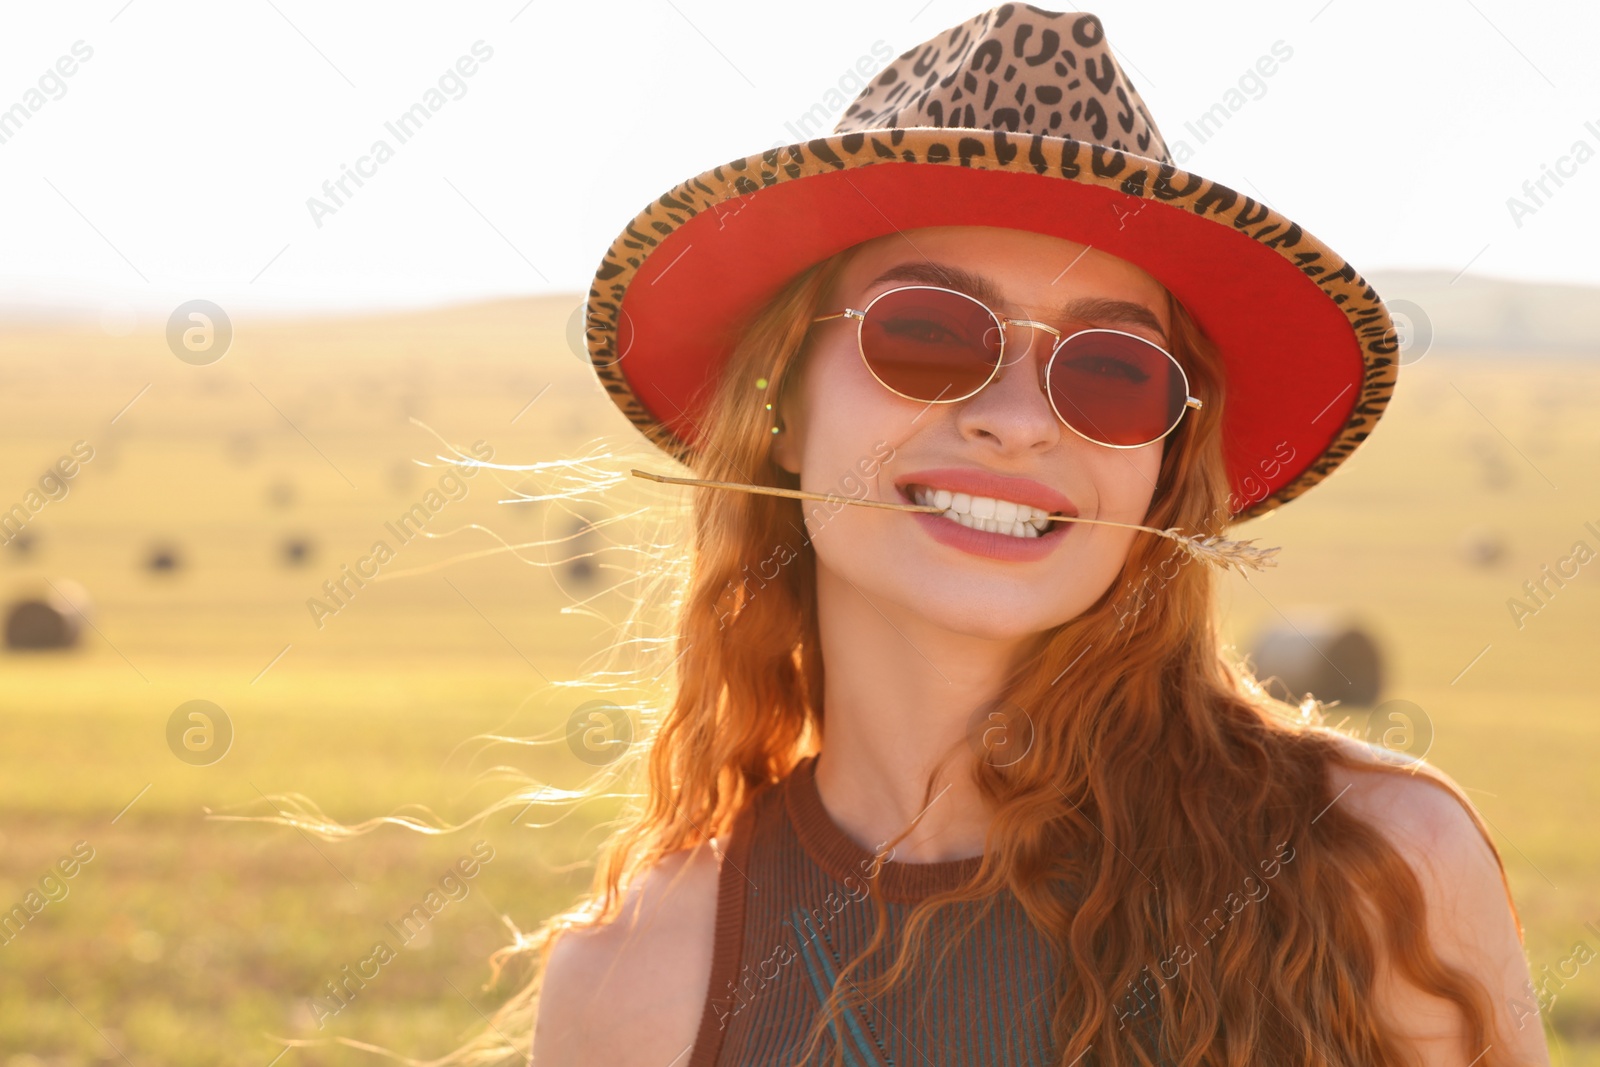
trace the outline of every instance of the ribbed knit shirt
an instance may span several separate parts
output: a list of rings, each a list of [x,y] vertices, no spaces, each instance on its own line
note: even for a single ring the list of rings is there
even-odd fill
[[[894,961],[898,933],[914,904],[933,893],[961,885],[976,873],[981,857],[928,864],[879,859],[844,833],[822,805],[815,782],[816,756],[806,758],[776,786],[760,793],[734,823],[721,865],[710,985],[689,1067],[793,1067],[815,1016],[844,966],[863,952],[873,935],[877,919],[867,884],[884,897],[890,930],[854,981],[883,974]],[[965,902],[943,910],[930,932],[932,953],[905,981],[835,1023],[810,1064],[829,1063],[834,1042],[842,1044],[846,1067],[991,1067],[996,1064],[1043,1067],[1059,1062],[1050,1037],[1058,959],[1013,895],[1005,890],[992,908],[935,970],[932,961],[950,940],[946,933],[982,910],[981,902]]]

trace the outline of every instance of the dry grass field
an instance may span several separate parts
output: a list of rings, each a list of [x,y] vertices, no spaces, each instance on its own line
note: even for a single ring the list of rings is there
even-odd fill
[[[579,520],[552,503],[501,504],[537,477],[492,469],[447,482],[434,432],[465,448],[482,441],[499,464],[534,464],[614,445],[661,471],[597,387],[568,339],[574,296],[360,319],[236,322],[231,350],[218,363],[195,367],[173,357],[160,333],[14,327],[0,335],[0,509],[19,503],[79,441],[93,450],[0,553],[0,600],[82,587],[91,626],[72,652],[0,652],[0,908],[42,887],[53,899],[0,948],[0,1067],[112,1063],[268,1067],[289,1039],[343,1036],[427,1059],[453,1047],[514,984],[486,990],[487,956],[510,936],[502,916],[526,930],[575,899],[611,809],[600,803],[542,830],[501,815],[462,832],[428,838],[392,826],[342,843],[318,841],[286,826],[208,819],[206,813],[266,814],[270,795],[305,793],[337,819],[356,821],[418,803],[458,820],[500,794],[476,774],[503,763],[570,785],[587,772],[559,739],[568,712],[595,693],[549,683],[582,678],[629,605],[605,587],[625,577],[629,552],[601,551],[587,577],[543,551],[452,560],[498,544],[478,523],[513,543],[568,535]],[[1520,906],[1534,969],[1551,975],[1600,921],[1600,715],[1600,562],[1586,564],[1519,625],[1506,603],[1600,527],[1600,360],[1440,347],[1406,368],[1384,424],[1339,473],[1295,505],[1239,530],[1282,548],[1277,569],[1228,581],[1220,608],[1241,651],[1261,627],[1316,604],[1354,613],[1378,638],[1387,658],[1384,695],[1421,706],[1434,736],[1429,757],[1465,786],[1495,829]],[[493,853],[433,921],[337,1014],[313,1001],[480,842]],[[1600,1065],[1600,966],[1558,980],[1548,1027],[1556,1063]],[[223,759],[199,765],[178,759],[168,737],[174,709],[195,699],[223,708],[233,736]],[[605,505],[615,513],[675,498],[675,490],[625,478]],[[290,1048],[278,1065],[378,1062],[368,1053],[333,1046]],[[325,596],[382,539],[395,551],[377,580]],[[479,733],[557,736],[539,749],[463,744]],[[398,539],[388,526],[422,502],[431,538]],[[56,877],[75,847],[93,857]]]

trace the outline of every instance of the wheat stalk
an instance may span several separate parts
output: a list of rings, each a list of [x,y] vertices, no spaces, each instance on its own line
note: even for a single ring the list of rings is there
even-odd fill
[[[1185,534],[1176,528],[1161,529],[1137,524],[1050,514],[1049,520],[1116,526],[1153,533],[1173,540],[1194,558],[1224,569],[1233,568],[1245,573],[1247,569],[1260,569],[1276,565],[1275,556],[1280,547],[1256,548],[1254,539],[1238,541],[1225,539],[1217,535],[1199,536]],[[945,510],[935,505],[924,505],[856,498],[838,495],[742,483],[677,477],[632,469],[632,475],[657,482],[736,490],[790,498],[829,501],[901,511],[941,513]]]

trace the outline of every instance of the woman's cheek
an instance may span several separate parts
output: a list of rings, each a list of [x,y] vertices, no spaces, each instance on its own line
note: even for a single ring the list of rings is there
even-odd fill
[[[1161,461],[1160,444],[1156,443],[1139,449],[1121,450],[1104,449],[1117,454],[1104,457],[1107,461],[1096,465],[1095,487],[1101,504],[1101,517],[1127,522],[1141,523],[1146,516],[1153,498]]]

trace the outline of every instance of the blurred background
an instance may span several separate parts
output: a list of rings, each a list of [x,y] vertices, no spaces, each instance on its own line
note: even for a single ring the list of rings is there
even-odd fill
[[[522,498],[549,488],[538,471],[451,469],[449,445],[509,468],[627,449],[658,470],[587,368],[578,314],[599,255],[642,204],[701,169],[830,128],[870,68],[982,9],[948,0],[765,7],[701,0],[562,5],[526,0],[458,6],[114,1],[0,10],[0,192],[7,205],[0,271],[0,912],[0,995],[0,1065],[368,1063],[370,1052],[284,1043],[337,1036],[427,1058],[451,1049],[517,984],[486,988],[489,952],[574,900],[612,809],[601,803],[539,830],[548,813],[505,813],[460,833],[427,838],[393,826],[344,842],[206,813],[265,814],[277,795],[301,794],[351,823],[417,804],[460,819],[502,792],[478,773],[505,762],[564,785],[593,770],[566,731],[593,694],[576,685],[629,610],[627,534],[594,523],[678,498],[622,483],[602,513]],[[1600,14],[1552,4],[1287,2],[1200,6],[1106,2],[1093,9],[1182,164],[1283,209],[1368,274],[1406,334],[1400,384],[1379,429],[1336,474],[1299,502],[1236,531],[1283,548],[1277,569],[1227,580],[1221,606],[1229,640],[1292,700],[1312,691],[1348,729],[1439,764],[1466,788],[1492,826],[1516,893],[1555,1063],[1600,1064],[1600,862],[1596,639],[1600,632],[1600,269],[1588,246],[1600,227]],[[434,890],[446,901],[353,998],[327,993]],[[552,736],[552,745],[509,753],[470,741],[480,734]],[[418,102],[429,118],[391,129]]]

